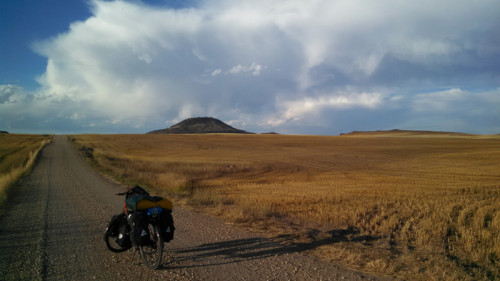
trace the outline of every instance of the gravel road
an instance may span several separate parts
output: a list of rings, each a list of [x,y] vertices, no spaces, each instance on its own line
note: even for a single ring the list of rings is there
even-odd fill
[[[64,136],[56,136],[53,142],[42,151],[38,162],[30,175],[22,179],[3,208],[0,217],[0,279],[5,280],[197,280],[375,280],[386,279],[350,270],[300,254],[301,248],[284,246],[267,239],[234,228],[217,219],[180,208],[174,208],[174,217],[177,228],[174,241],[165,245],[164,261],[159,270],[151,271],[144,266],[138,252],[132,250],[117,254],[107,251],[103,238],[104,229],[111,216],[120,212],[123,206],[123,197],[113,195],[123,191],[125,187],[112,182],[96,173],[80,157]]]

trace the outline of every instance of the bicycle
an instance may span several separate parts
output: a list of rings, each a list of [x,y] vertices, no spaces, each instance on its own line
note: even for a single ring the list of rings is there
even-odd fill
[[[141,241],[137,246],[144,264],[149,268],[153,269],[157,269],[160,265],[162,261],[164,242],[168,242],[173,238],[173,223],[163,230],[162,218],[162,214],[171,218],[171,215],[164,212],[171,212],[170,210],[159,207],[153,207],[140,211],[144,212],[145,222],[144,221],[145,228],[140,229]],[[123,213],[113,216],[106,229],[104,234],[104,238],[107,248],[113,252],[118,253],[124,252],[133,247],[131,234],[133,233],[130,221],[131,221],[133,213],[128,205],[126,201]],[[130,191],[116,194],[117,195],[127,195],[127,200],[130,195]],[[148,199],[153,200],[165,200],[160,197],[148,197]],[[165,241],[164,235],[171,235]],[[156,201],[148,201],[154,204]],[[161,234],[165,232],[167,234]]]

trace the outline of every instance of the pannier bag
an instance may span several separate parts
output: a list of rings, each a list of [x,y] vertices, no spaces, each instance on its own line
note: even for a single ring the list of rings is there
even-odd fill
[[[130,232],[130,228],[128,224],[129,223],[125,223],[120,226],[120,228],[116,241],[119,246],[123,248],[128,248],[132,247],[132,244],[131,239],[129,234]]]
[[[174,232],[175,230],[174,223],[172,215],[172,211],[168,210],[165,210],[160,213],[159,221],[160,220],[159,226],[160,230],[160,236],[161,234],[164,241],[165,242],[170,242],[174,237]]]
[[[137,211],[130,215],[129,216],[129,220],[131,231],[131,236],[133,246],[146,245],[151,242],[149,238],[147,213],[150,209],[142,211]],[[159,232],[162,237],[164,242],[170,242],[174,237],[174,233],[175,229],[172,215],[172,211],[165,209],[161,209],[160,213],[158,214],[159,224]]]
[[[133,246],[139,246],[146,245],[149,241],[148,228],[147,230],[148,223],[147,216],[145,212],[141,211],[137,211],[129,215],[129,223],[131,231],[130,234],[131,241]]]
[[[108,230],[110,234],[110,237],[117,237],[120,229],[120,222],[124,217],[126,220],[125,215],[125,214],[121,213],[123,214],[115,215],[113,216],[107,227]]]
[[[129,234],[129,230],[130,230],[126,216],[124,213],[121,214],[113,216],[109,224],[108,225],[108,229],[110,233],[110,237],[116,238],[116,242],[120,247],[125,248],[130,248],[131,246],[131,242]]]

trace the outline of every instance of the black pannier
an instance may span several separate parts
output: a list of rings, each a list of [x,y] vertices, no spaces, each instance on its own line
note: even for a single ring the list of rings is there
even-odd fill
[[[175,229],[172,215],[172,211],[167,209],[163,209],[159,217],[159,226],[160,236],[161,234],[164,241],[165,242],[169,242],[173,240],[174,234]]]
[[[145,245],[149,242],[148,223],[148,219],[145,211],[137,211],[129,215],[129,223],[131,231],[130,234],[133,246],[141,246]]]
[[[126,216],[124,213],[117,215],[113,216],[109,224],[108,223],[109,236],[115,238],[118,245],[123,248],[131,248],[131,242],[129,234],[130,230]]]
[[[119,233],[116,241],[119,246],[123,248],[128,248],[132,247],[132,245],[129,233],[130,233],[130,228],[128,224],[126,223],[127,224],[122,224],[120,227]]]

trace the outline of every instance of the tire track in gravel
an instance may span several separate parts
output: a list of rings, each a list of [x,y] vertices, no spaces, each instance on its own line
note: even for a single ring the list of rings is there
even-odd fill
[[[56,136],[53,142],[43,150],[31,174],[22,179],[14,189],[0,216],[0,279],[5,280],[177,280],[369,280],[388,279],[353,271],[300,254],[302,249],[283,245],[234,228],[217,219],[180,208],[174,208],[174,218],[177,228],[174,241],[165,245],[164,262],[159,270],[151,271],[143,265],[138,252],[132,250],[117,254],[107,250],[103,238],[104,229],[111,216],[120,212],[123,205],[123,197],[113,195],[124,190],[124,186],[111,182],[94,171],[83,161],[64,136]]]

